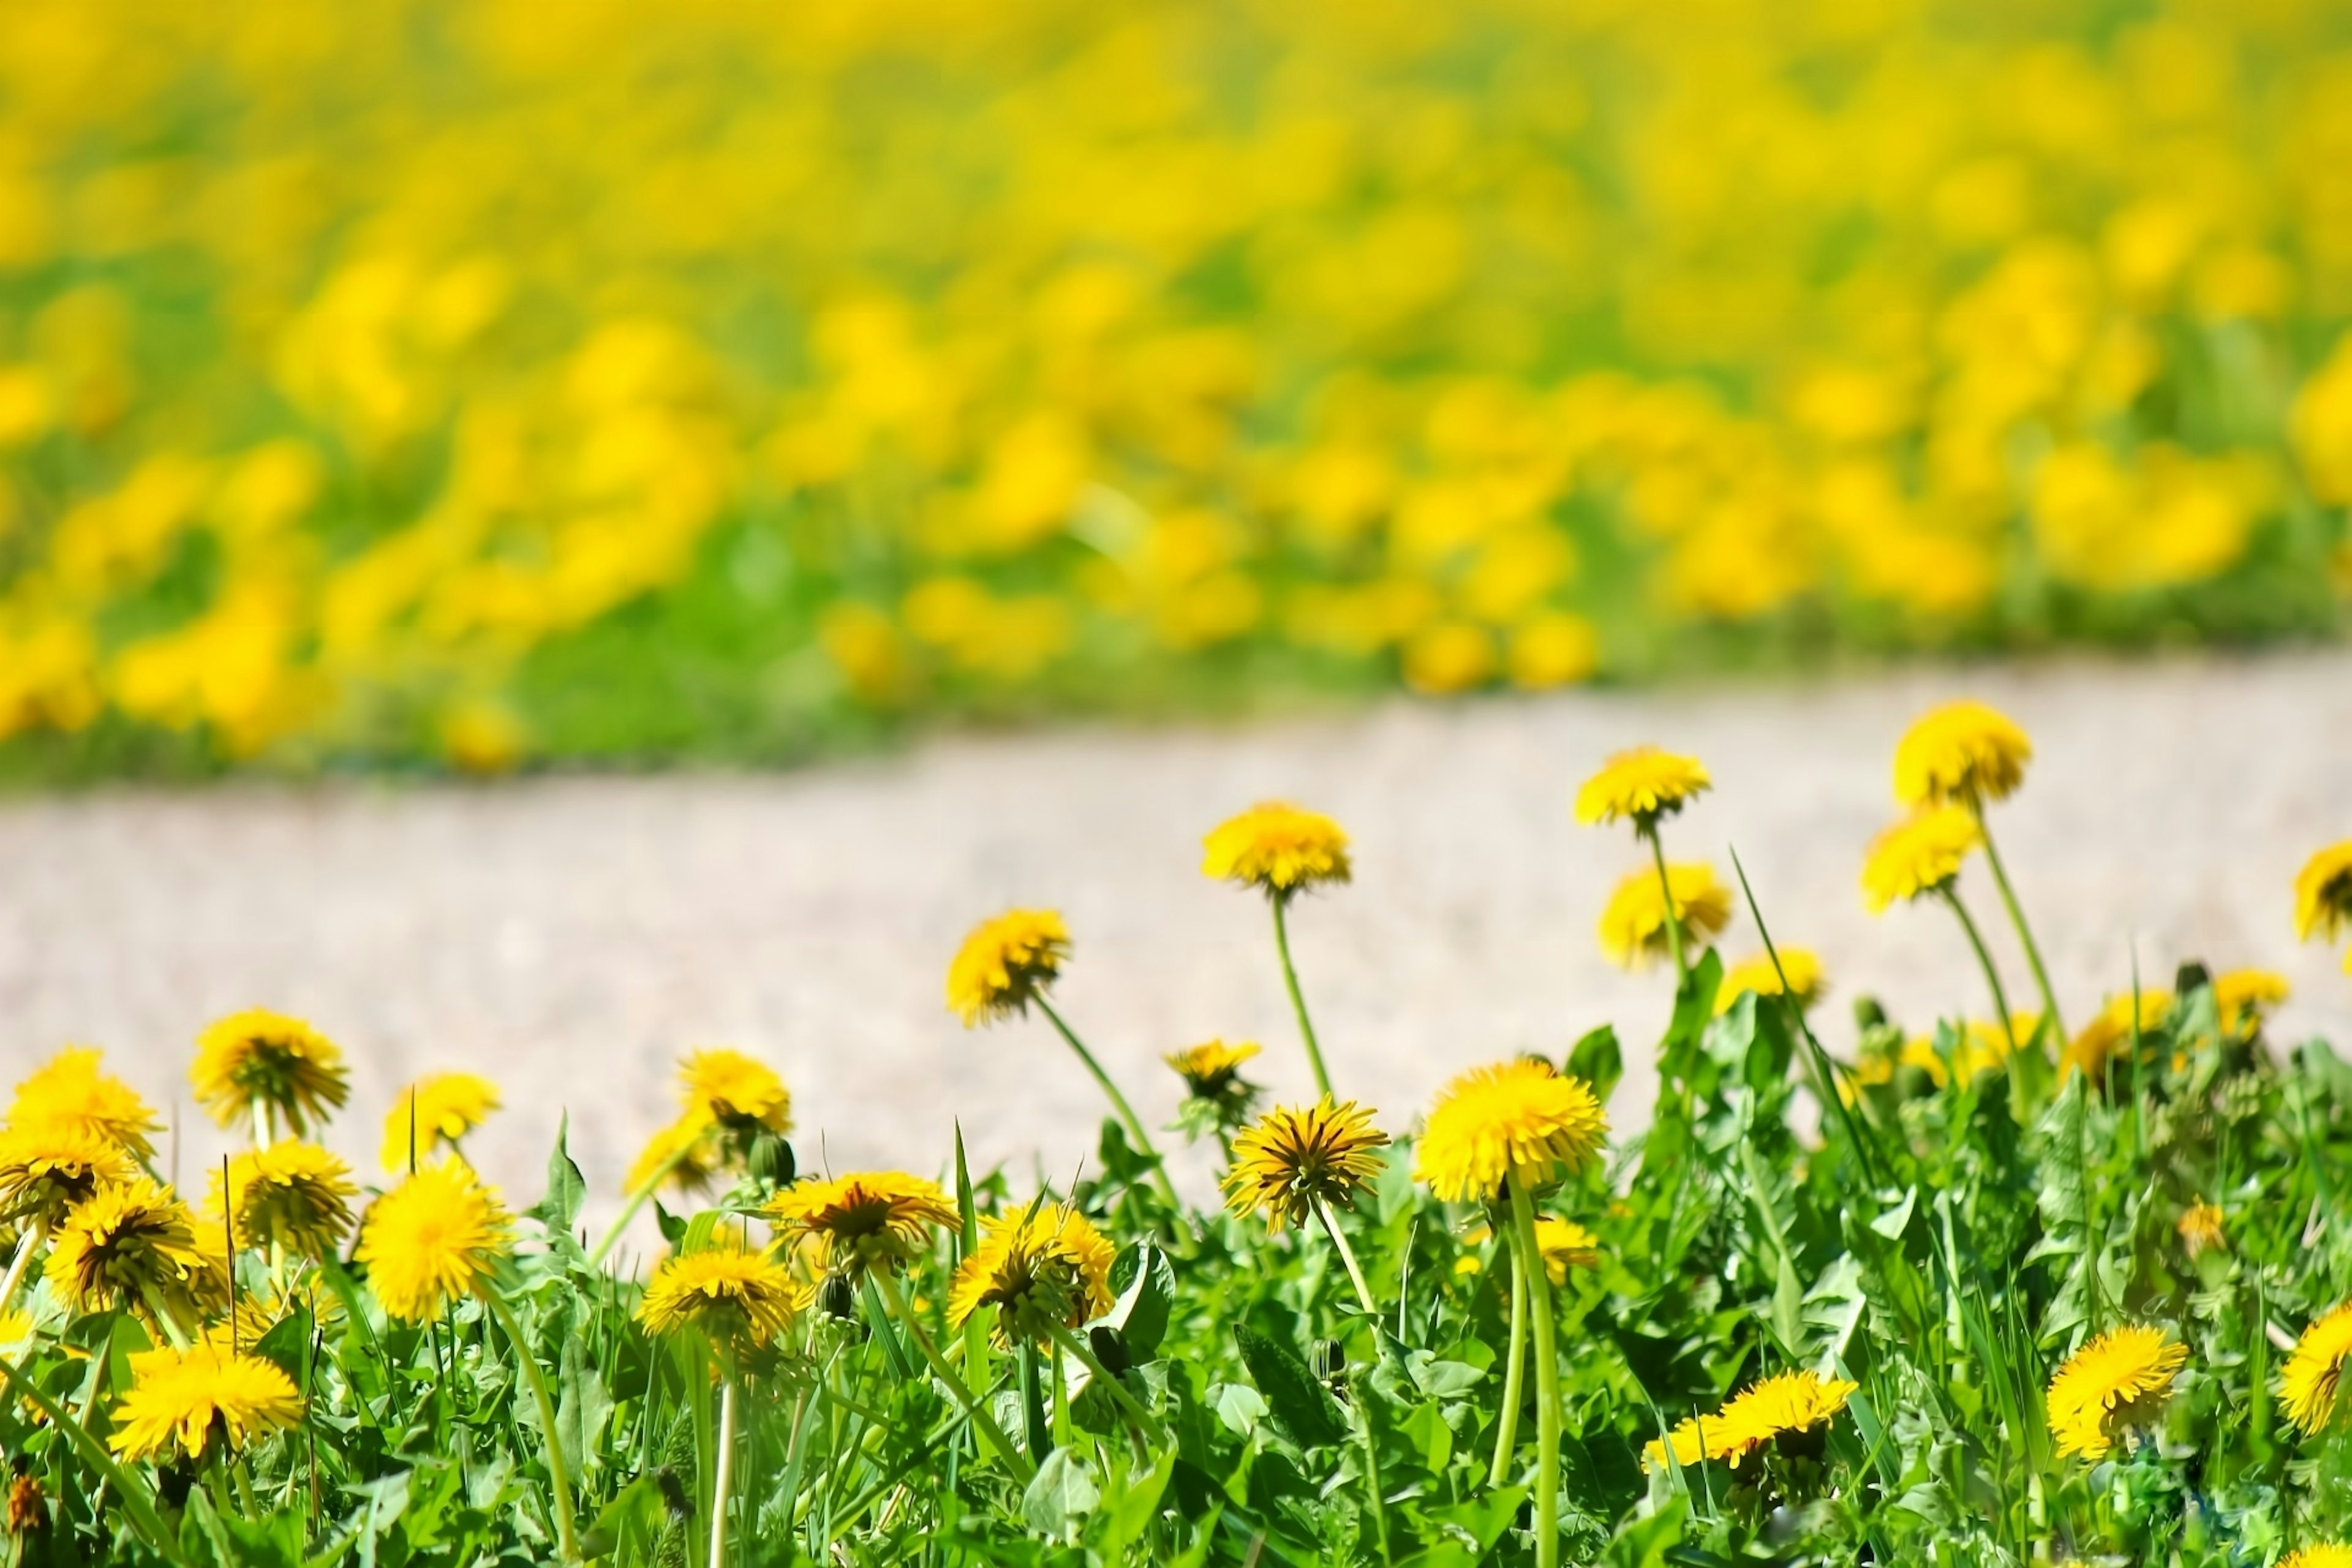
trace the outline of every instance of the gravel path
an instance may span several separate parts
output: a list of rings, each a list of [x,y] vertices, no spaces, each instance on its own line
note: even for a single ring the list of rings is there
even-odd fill
[[[1214,1034],[1265,1040],[1264,1077],[1287,1096],[1306,1084],[1259,900],[1197,874],[1199,836],[1223,814],[1265,795],[1286,795],[1339,816],[1358,844],[1356,885],[1300,905],[1292,921],[1303,977],[1339,1083],[1402,1127],[1450,1072],[1527,1046],[1557,1051],[1590,1025],[1614,1020],[1636,1062],[1617,1105],[1621,1119],[1648,1103],[1640,1060],[1664,1012],[1664,982],[1606,968],[1591,933],[1609,885],[1637,858],[1624,832],[1578,829],[1568,810],[1574,785],[1610,750],[1648,739],[1703,756],[1718,791],[1670,826],[1670,849],[1689,858],[1738,847],[1779,939],[1817,946],[1842,999],[1874,991],[1909,1018],[1985,1005],[1958,933],[1932,908],[1867,917],[1854,885],[1863,844],[1891,814],[1886,757],[1905,721],[1932,700],[1974,692],[2012,711],[2041,749],[2027,787],[1995,822],[2074,1017],[2127,984],[2133,952],[2153,984],[2184,956],[2282,969],[2297,987],[2280,1029],[2352,1039],[2352,988],[2327,951],[2292,945],[2290,879],[2312,848],[2352,832],[2352,657],[2334,652],[2232,660],[1916,672],[1823,686],[1611,693],[1379,710],[1273,727],[942,740],[898,758],[778,777],[559,778],[493,787],[237,787],[186,795],[129,792],[0,805],[0,1068],[11,1081],[61,1041],[92,1041],[158,1102],[181,1101],[183,1169],[217,1158],[215,1135],[184,1107],[184,1065],[194,1032],[216,1013],[259,1003],[306,1015],[355,1058],[354,1107],[334,1141],[372,1172],[381,1116],[399,1083],[427,1068],[478,1066],[505,1086],[508,1108],[472,1152],[522,1202],[534,1197],[559,1109],[570,1110],[574,1152],[606,1199],[631,1152],[671,1110],[669,1067],[681,1047],[733,1042],[775,1060],[794,1089],[803,1163],[940,1165],[960,1115],[977,1160],[1070,1172],[1101,1109],[1084,1073],[1039,1021],[966,1034],[940,1006],[944,964],[969,923],[1011,902],[1064,910],[1077,947],[1059,998],[1153,1122],[1171,1114],[1176,1094],[1158,1053]],[[1978,868],[1967,885],[2021,998],[2030,984]],[[1832,1051],[1853,1043],[1843,1005],[1824,1014]],[[1725,942],[1733,957],[1757,945],[1744,915]]]

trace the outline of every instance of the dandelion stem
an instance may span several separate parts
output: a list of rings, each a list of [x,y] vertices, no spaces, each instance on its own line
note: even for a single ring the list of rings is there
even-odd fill
[[[1116,1114],[1139,1152],[1153,1162],[1151,1173],[1156,1184],[1171,1208],[1181,1208],[1155,1146],[1134,1110],[1103,1067],[1052,1005],[1041,996],[1034,999],[1053,1026],[1077,1055],[1111,1102]]]
[[[580,1556],[574,1532],[572,1493],[566,1462],[557,1434],[556,1406],[526,1336],[506,1301],[494,1289],[485,1289],[480,1296],[509,1342],[523,1377],[532,1395],[541,1430],[543,1455],[550,1474],[560,1555],[564,1562],[579,1562]]]
[[[1102,1386],[1144,1441],[1150,1446],[1165,1446],[1169,1440],[1158,1419],[1136,1399],[1120,1380],[1109,1373],[1079,1336],[1060,1323],[1048,1323],[1048,1332],[1058,1348],[1076,1360],[1088,1373],[1092,1381]]]
[[[1286,930],[1287,895],[1277,892],[1269,897],[1279,961],[1287,993],[1319,1094],[1326,1098],[1336,1098],[1304,998],[1293,959]]]
[[[1523,1398],[1528,1300],[1527,1271],[1517,1245],[1504,1247],[1510,1262],[1509,1331],[1505,1376],[1495,1452],[1490,1470],[1489,1487],[1501,1487],[1507,1476],[1509,1460],[1515,1449],[1520,1405]]]
[[[868,1276],[875,1281],[892,1315],[904,1327],[937,1378],[946,1385],[984,1442],[1024,1488],[1034,1477],[1034,1469],[946,1360],[922,1325],[910,1311],[894,1275],[886,1268],[877,1268]]]
[[[709,1568],[725,1568],[726,1525],[734,1457],[737,1394],[737,1380],[730,1370],[722,1373],[717,1436],[710,1530]]]
[[[1368,1315],[1377,1318],[1379,1313],[1368,1283],[1352,1249],[1340,1230],[1328,1204],[1318,1200],[1314,1205],[1317,1216],[1339,1253],[1360,1302]]]
[[[35,1216],[32,1224],[21,1236],[5,1277],[0,1279],[0,1315],[5,1315],[33,1258],[46,1241],[47,1231],[47,1218],[43,1215]]]
[[[1515,1244],[1525,1275],[1532,1318],[1532,1350],[1535,1360],[1538,1446],[1535,1496],[1535,1528],[1538,1568],[1556,1568],[1559,1561],[1558,1496],[1561,1418],[1551,1301],[1538,1247],[1533,1203],[1523,1184],[1509,1182]]]
[[[2054,1038],[2063,1042],[2066,1037],[2056,997],[2039,949],[1986,822],[1981,801],[1971,796],[1970,805],[1978,823],[1988,862],[2000,894],[2018,935],[2041,995]]]
[[[1688,980],[1689,973],[1682,927],[1663,850],[1662,839],[1653,820],[1637,828],[1639,836],[1647,841],[1661,889],[1664,925],[1671,956],[1676,971],[1678,987]]]
[[[1992,958],[1975,922],[1966,910],[1955,887],[1948,883],[1942,889],[1945,900],[1957,917],[1988,981],[1996,1011],[2014,1057],[2018,1047],[2011,1014]]]

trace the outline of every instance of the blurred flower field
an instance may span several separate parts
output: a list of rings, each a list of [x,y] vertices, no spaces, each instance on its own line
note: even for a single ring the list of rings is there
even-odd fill
[[[426,758],[488,772],[545,757],[803,756],[921,716],[1215,708],[1395,683],[1436,694],[1896,651],[2327,634],[2352,592],[2352,15],[2324,4],[1570,4],[1078,5],[1056,0],[871,0],[855,5],[248,4],[217,14],[93,0],[0,17],[0,771],[32,775]]]

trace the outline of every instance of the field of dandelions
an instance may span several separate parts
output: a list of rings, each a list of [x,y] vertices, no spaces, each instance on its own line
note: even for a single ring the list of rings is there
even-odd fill
[[[1203,871],[1237,885],[1234,918],[1265,922],[1297,1037],[1194,1045],[1167,1058],[1189,1093],[1175,1124],[1147,1128],[1054,999],[1073,941],[1054,910],[1010,910],[977,925],[947,968],[948,1006],[1047,1071],[1090,1072],[1107,1101],[1097,1152],[1063,1186],[970,1170],[959,1138],[929,1172],[808,1170],[785,1080],[772,1065],[715,1048],[681,1062],[679,1115],[618,1181],[620,1216],[594,1236],[560,1122],[543,1190],[527,1207],[482,1184],[464,1153],[499,1091],[472,1072],[425,1079],[385,1108],[381,1174],[363,1178],[315,1140],[349,1097],[341,1051],[310,1023],[255,1009],[205,1027],[190,1073],[196,1100],[249,1143],[179,1194],[158,1176],[154,1111],[89,1047],[67,1047],[17,1085],[0,1137],[0,1452],[6,1455],[5,1565],[156,1564],[2130,1564],[2166,1568],[2347,1568],[2352,1544],[2352,1068],[2325,1044],[2265,1037],[2284,981],[2196,963],[2105,999],[2053,995],[2032,934],[1996,847],[2000,816],[2032,810],[2029,737],[1997,710],[1964,700],[1923,715],[1895,750],[1895,821],[1864,853],[1863,896],[1890,918],[1943,921],[1981,964],[1985,1016],[1900,1021],[1853,997],[1854,1029],[1829,1030],[1818,959],[1775,943],[1727,967],[1711,946],[1738,901],[1774,930],[1741,871],[1674,858],[1675,815],[1711,784],[1702,761],[1648,747],[1609,758],[1572,795],[1577,818],[1628,841],[1599,934],[1612,957],[1675,988],[1644,1129],[1613,1131],[1604,1108],[1629,1049],[1607,1027],[1461,1074],[1425,1109],[1355,1102],[1344,1043],[1320,1041],[1288,933],[1349,879],[1349,841],[1332,819],[1282,802],[1252,806],[1207,834]],[[2317,851],[2280,903],[2303,940],[2352,940],[2352,838]],[[1223,1207],[1187,1205],[1159,1155],[1177,1137],[1219,1148]],[[1321,1091],[1313,1104],[1262,1105],[1251,1063],[1297,1049]],[[1980,936],[1987,920],[2013,926],[2029,973],[2000,973]],[[1958,872],[1980,856],[2000,904],[1970,909]],[[615,1242],[649,1217],[659,1232],[651,1258]]]
[[[494,773],[541,760],[806,757],[933,719],[1204,710],[1391,688],[1445,694],[1892,652],[2338,634],[2352,599],[2352,12],[2332,0],[1769,5],[1719,0],[1087,5],[1063,0],[583,2],[551,27],[543,0],[249,0],[214,8],[80,0],[0,8],[0,778],[410,764]]]

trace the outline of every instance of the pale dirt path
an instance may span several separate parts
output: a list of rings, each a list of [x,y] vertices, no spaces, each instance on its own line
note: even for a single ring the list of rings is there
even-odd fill
[[[1076,934],[1065,1008],[1156,1124],[1177,1098],[1158,1053],[1215,1034],[1265,1040],[1264,1076],[1288,1096],[1306,1085],[1258,900],[1197,874],[1199,836],[1224,813],[1265,795],[1286,795],[1335,814],[1357,839],[1357,884],[1300,905],[1293,921],[1304,977],[1339,1083],[1402,1128],[1453,1070],[1528,1046],[1556,1052],[1593,1023],[1616,1021],[1633,1058],[1620,1117],[1648,1103],[1643,1058],[1664,1012],[1664,982],[1606,968],[1591,931],[1611,881],[1637,860],[1627,836],[1572,825],[1573,785],[1610,750],[1649,739],[1704,756],[1719,789],[1669,829],[1680,856],[1739,847],[1779,938],[1820,948],[1840,996],[1823,1016],[1832,1049],[1851,1047],[1846,998],[1874,990],[1908,1018],[1985,1005],[1957,931],[1930,908],[1868,918],[1854,885],[1863,844],[1890,815],[1886,756],[1905,721],[1933,699],[1975,692],[2013,711],[2040,746],[2029,785],[1995,820],[2074,1017],[2126,984],[2133,943],[2152,984],[2185,955],[2283,969],[2297,987],[2278,1032],[2352,1037],[2352,986],[2326,951],[2291,943],[2289,881],[2310,849],[2352,832],[2352,655],[2324,653],[2230,660],[1916,672],[1824,686],[1586,694],[1436,707],[1403,702],[1356,716],[1231,731],[1099,731],[937,742],[901,758],[776,777],[567,778],[488,788],[240,787],[194,795],[122,794],[0,805],[0,1076],[11,1081],[62,1040],[90,1040],[159,1101],[183,1095],[189,1041],[210,1016],[259,1003],[310,1016],[355,1058],[355,1101],[334,1140],[372,1173],[382,1115],[396,1086],[429,1067],[477,1066],[505,1086],[509,1108],[472,1152],[522,1202],[534,1197],[559,1108],[571,1111],[574,1150],[606,1202],[633,1148],[670,1112],[669,1064],[682,1046],[732,1041],[774,1059],[794,1088],[804,1164],[940,1166],[960,1114],[977,1160],[1072,1170],[1101,1110],[1083,1072],[1039,1021],[966,1034],[940,1006],[943,965],[968,924],[1010,902],[1056,904]],[[1968,883],[2023,1002],[2030,984],[1978,869]],[[189,1182],[218,1145],[183,1112]],[[1757,945],[1744,915],[1726,942],[1734,957]]]

